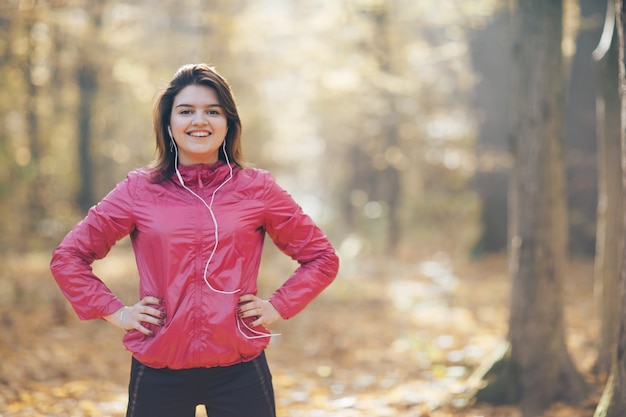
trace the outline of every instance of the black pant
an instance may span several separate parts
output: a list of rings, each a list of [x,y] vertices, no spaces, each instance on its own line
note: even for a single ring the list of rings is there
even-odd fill
[[[133,358],[129,388],[129,402],[126,417],[194,417],[197,404],[205,404],[208,417],[276,417],[272,379],[264,353],[254,360],[225,367],[182,369],[184,370],[156,369],[145,366]]]

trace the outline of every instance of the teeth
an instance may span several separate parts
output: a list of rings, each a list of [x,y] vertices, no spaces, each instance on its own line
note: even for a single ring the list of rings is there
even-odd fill
[[[189,135],[196,137],[204,137],[209,136],[209,133],[207,132],[190,132]]]

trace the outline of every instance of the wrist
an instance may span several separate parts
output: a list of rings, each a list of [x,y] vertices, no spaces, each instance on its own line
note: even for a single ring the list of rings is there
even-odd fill
[[[126,330],[126,328],[124,324],[124,317],[125,313],[128,308],[129,307],[125,306],[121,308],[119,314],[119,326],[124,330]]]

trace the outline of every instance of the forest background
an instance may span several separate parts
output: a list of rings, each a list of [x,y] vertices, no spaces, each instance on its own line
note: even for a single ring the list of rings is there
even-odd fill
[[[506,335],[510,284],[506,264],[509,178],[512,162],[507,111],[513,65],[509,24],[511,10],[506,0],[435,1],[431,0],[212,0],[156,1],[6,0],[0,6],[0,349],[0,415],[107,415],[122,415],[128,360],[117,331],[103,323],[79,323],[47,271],[50,251],[73,225],[130,170],[148,163],[155,156],[150,113],[155,95],[181,64],[196,62],[212,63],[232,84],[243,119],[245,156],[256,166],[270,170],[327,233],[343,259],[338,281],[300,317],[281,325],[284,336],[271,344],[268,354],[273,361],[279,407],[284,416],[353,415],[516,415],[516,408],[482,408],[464,396],[473,372]],[[562,44],[566,70],[564,130],[568,216],[568,272],[565,284],[569,344],[577,366],[598,389],[585,404],[550,411],[567,415],[592,415],[607,374],[593,374],[598,323],[593,290],[598,178],[596,107],[596,71],[591,55],[600,40],[607,5],[595,0],[565,0]],[[129,304],[137,294],[132,252],[126,239],[96,269]],[[269,246],[262,272],[266,294],[286,277],[293,265]]]

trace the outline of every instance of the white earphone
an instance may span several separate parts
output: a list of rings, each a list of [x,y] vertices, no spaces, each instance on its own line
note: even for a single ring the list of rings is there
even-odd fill
[[[219,242],[218,223],[212,208],[216,192],[220,189],[233,178],[233,170],[226,151],[226,138],[223,139],[222,149],[226,159],[226,162],[230,170],[228,178],[213,191],[209,204],[203,198],[192,190],[186,185],[178,168],[178,150],[172,134],[171,127],[168,125],[168,130],[175,154],[175,171],[180,184],[186,190],[202,202],[209,212],[214,225],[214,233],[215,241],[214,246],[204,268],[203,277],[205,283],[213,292],[230,295],[240,292],[241,288],[231,291],[227,291],[214,288],[210,283],[207,277],[208,267],[216,252]],[[238,330],[246,339],[254,339],[275,336],[279,336],[281,333],[270,333],[260,332],[249,327],[241,318],[237,316],[236,321]],[[250,332],[256,335],[250,336],[244,333],[241,327],[241,323]]]

